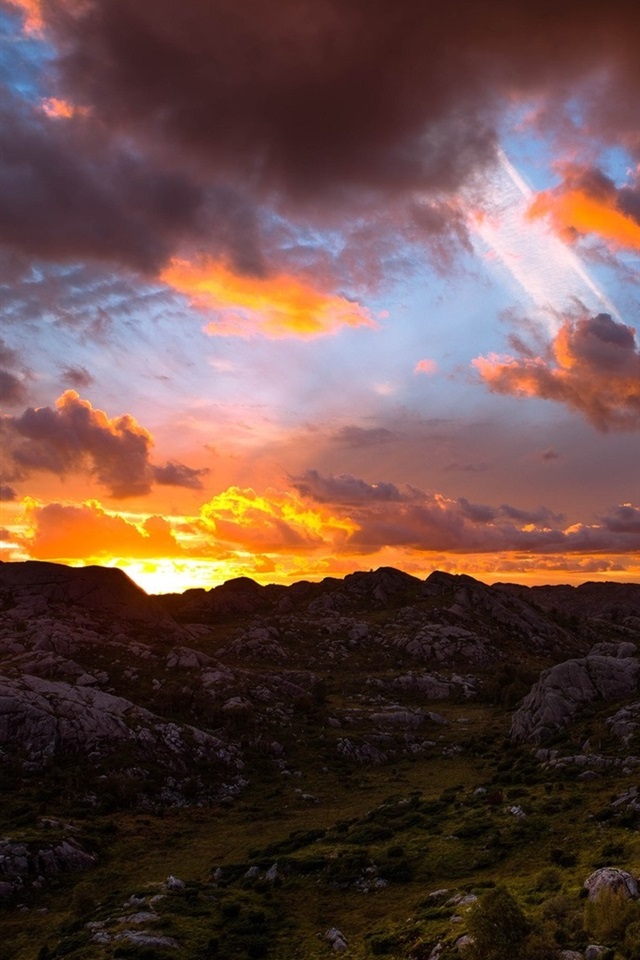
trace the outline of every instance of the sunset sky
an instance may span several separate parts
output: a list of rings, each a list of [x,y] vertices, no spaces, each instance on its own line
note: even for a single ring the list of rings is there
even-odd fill
[[[320,578],[391,565],[423,577],[437,568],[482,579],[538,583],[640,579],[640,355],[638,351],[640,252],[640,10],[636,2],[524,3],[503,0],[127,0],[0,0],[2,46],[0,226],[3,323],[0,342],[2,401],[2,558],[118,565],[151,593],[212,585],[243,574],[264,583]]]

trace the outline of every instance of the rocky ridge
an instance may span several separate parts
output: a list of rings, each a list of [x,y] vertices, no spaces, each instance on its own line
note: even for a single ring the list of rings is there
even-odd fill
[[[558,594],[554,608],[567,605],[567,588],[489,587],[469,577],[434,572],[423,581],[390,568],[312,583],[263,587],[244,577],[216,588],[150,598],[117,569],[77,568],[31,562],[0,565],[0,758],[39,769],[60,755],[89,758],[99,772],[115,754],[126,752],[124,768],[147,769],[139,797],[151,801],[154,790],[179,797],[181,780],[192,797],[199,795],[199,768],[207,767],[207,784],[201,799],[233,797],[242,786],[247,751],[260,749],[282,768],[294,763],[295,744],[284,734],[298,715],[319,710],[329,750],[356,763],[379,763],[436,748],[440,732],[429,704],[491,698],[521,703],[512,718],[511,737],[537,745],[552,741],[588,707],[612,703],[609,729],[627,745],[635,740],[638,722],[633,699],[640,691],[640,665],[632,629],[640,610],[640,586],[612,584],[613,606],[605,600],[607,584],[593,584],[596,610],[611,619],[579,619],[570,626],[564,614],[550,613],[550,598]],[[590,585],[578,589],[582,606]],[[542,596],[543,607],[531,601]]]
[[[498,862],[506,849],[535,837],[541,828],[523,790],[508,799],[498,784],[570,779],[586,785],[596,779],[610,784],[608,801],[596,811],[603,824],[640,823],[637,775],[640,765],[640,663],[634,625],[640,613],[640,588],[614,584],[615,604],[607,607],[602,583],[595,585],[595,618],[561,609],[562,603],[538,605],[531,592],[436,572],[422,580],[388,568],[315,583],[263,587],[245,579],[180,596],[148,597],[117,570],[84,570],[30,563],[0,565],[0,770],[5,795],[13,790],[44,797],[43,809],[72,811],[71,821],[10,831],[0,845],[0,898],[17,909],[63,879],[101,869],[103,842],[88,831],[77,833],[72,817],[165,816],[167,811],[234,810],[247,794],[277,793],[279,813],[323,811],[346,785],[380,776],[393,782],[398,764],[422,764],[425,773],[465,762],[504,770],[463,796],[460,786],[427,803],[413,795],[396,798],[352,819],[257,849],[251,861],[211,872],[213,887],[240,884],[243,889],[279,888],[310,872],[329,888],[371,897],[412,876],[412,861],[403,851],[413,828],[432,840],[448,822],[441,843],[451,848],[445,875]],[[168,888],[86,923],[85,933],[100,957],[139,949],[181,952],[185,934],[164,932],[162,897],[184,898],[184,889]],[[463,898],[478,896],[468,888],[453,892],[451,924],[463,924],[456,937],[444,936],[428,949],[445,959],[470,947]],[[323,928],[343,931],[326,948],[353,951],[353,935],[339,920]],[[561,794],[554,795],[541,808],[561,809]],[[406,838],[399,845],[388,842],[398,831]],[[362,847],[381,841],[389,850]],[[455,846],[467,845],[456,862]],[[572,860],[560,850],[557,863]]]

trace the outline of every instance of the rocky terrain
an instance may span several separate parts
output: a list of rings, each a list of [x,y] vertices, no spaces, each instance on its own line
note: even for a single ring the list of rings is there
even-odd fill
[[[243,577],[208,591],[149,597],[118,570],[31,562],[0,564],[0,922],[7,927],[0,958],[72,957],[315,958],[338,952],[358,959],[377,955],[417,960],[539,958],[640,959],[640,907],[638,900],[640,797],[640,585],[596,583],[573,587],[487,586],[469,577],[434,572],[422,580],[390,568],[314,583],[263,586]],[[501,895],[523,916],[520,945],[483,945],[482,919]]]

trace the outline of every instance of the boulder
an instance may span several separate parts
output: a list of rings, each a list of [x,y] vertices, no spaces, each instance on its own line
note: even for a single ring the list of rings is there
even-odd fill
[[[325,939],[330,942],[334,951],[342,953],[346,951],[348,946],[348,942],[342,933],[336,928],[332,926],[325,934]]]
[[[592,901],[597,899],[604,889],[622,893],[626,897],[630,899],[638,899],[640,894],[637,880],[630,872],[614,867],[603,867],[593,872],[584,882],[584,887],[588,892],[588,899]]]
[[[597,960],[604,953],[606,948],[601,945],[591,944],[586,947],[584,955],[584,960]]]
[[[186,887],[184,881],[170,874],[165,882],[165,886],[168,891],[179,893],[184,891]]]

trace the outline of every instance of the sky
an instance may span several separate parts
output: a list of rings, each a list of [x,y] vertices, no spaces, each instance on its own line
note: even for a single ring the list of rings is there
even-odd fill
[[[150,593],[210,587],[240,575],[282,584],[392,565],[422,578],[436,568],[489,582],[580,583],[589,580],[640,581],[640,355],[638,351],[640,218],[640,9],[635,2],[515,3],[511,0],[272,0],[0,0],[1,84],[0,277],[3,321],[0,332],[2,559],[119,566]]]

